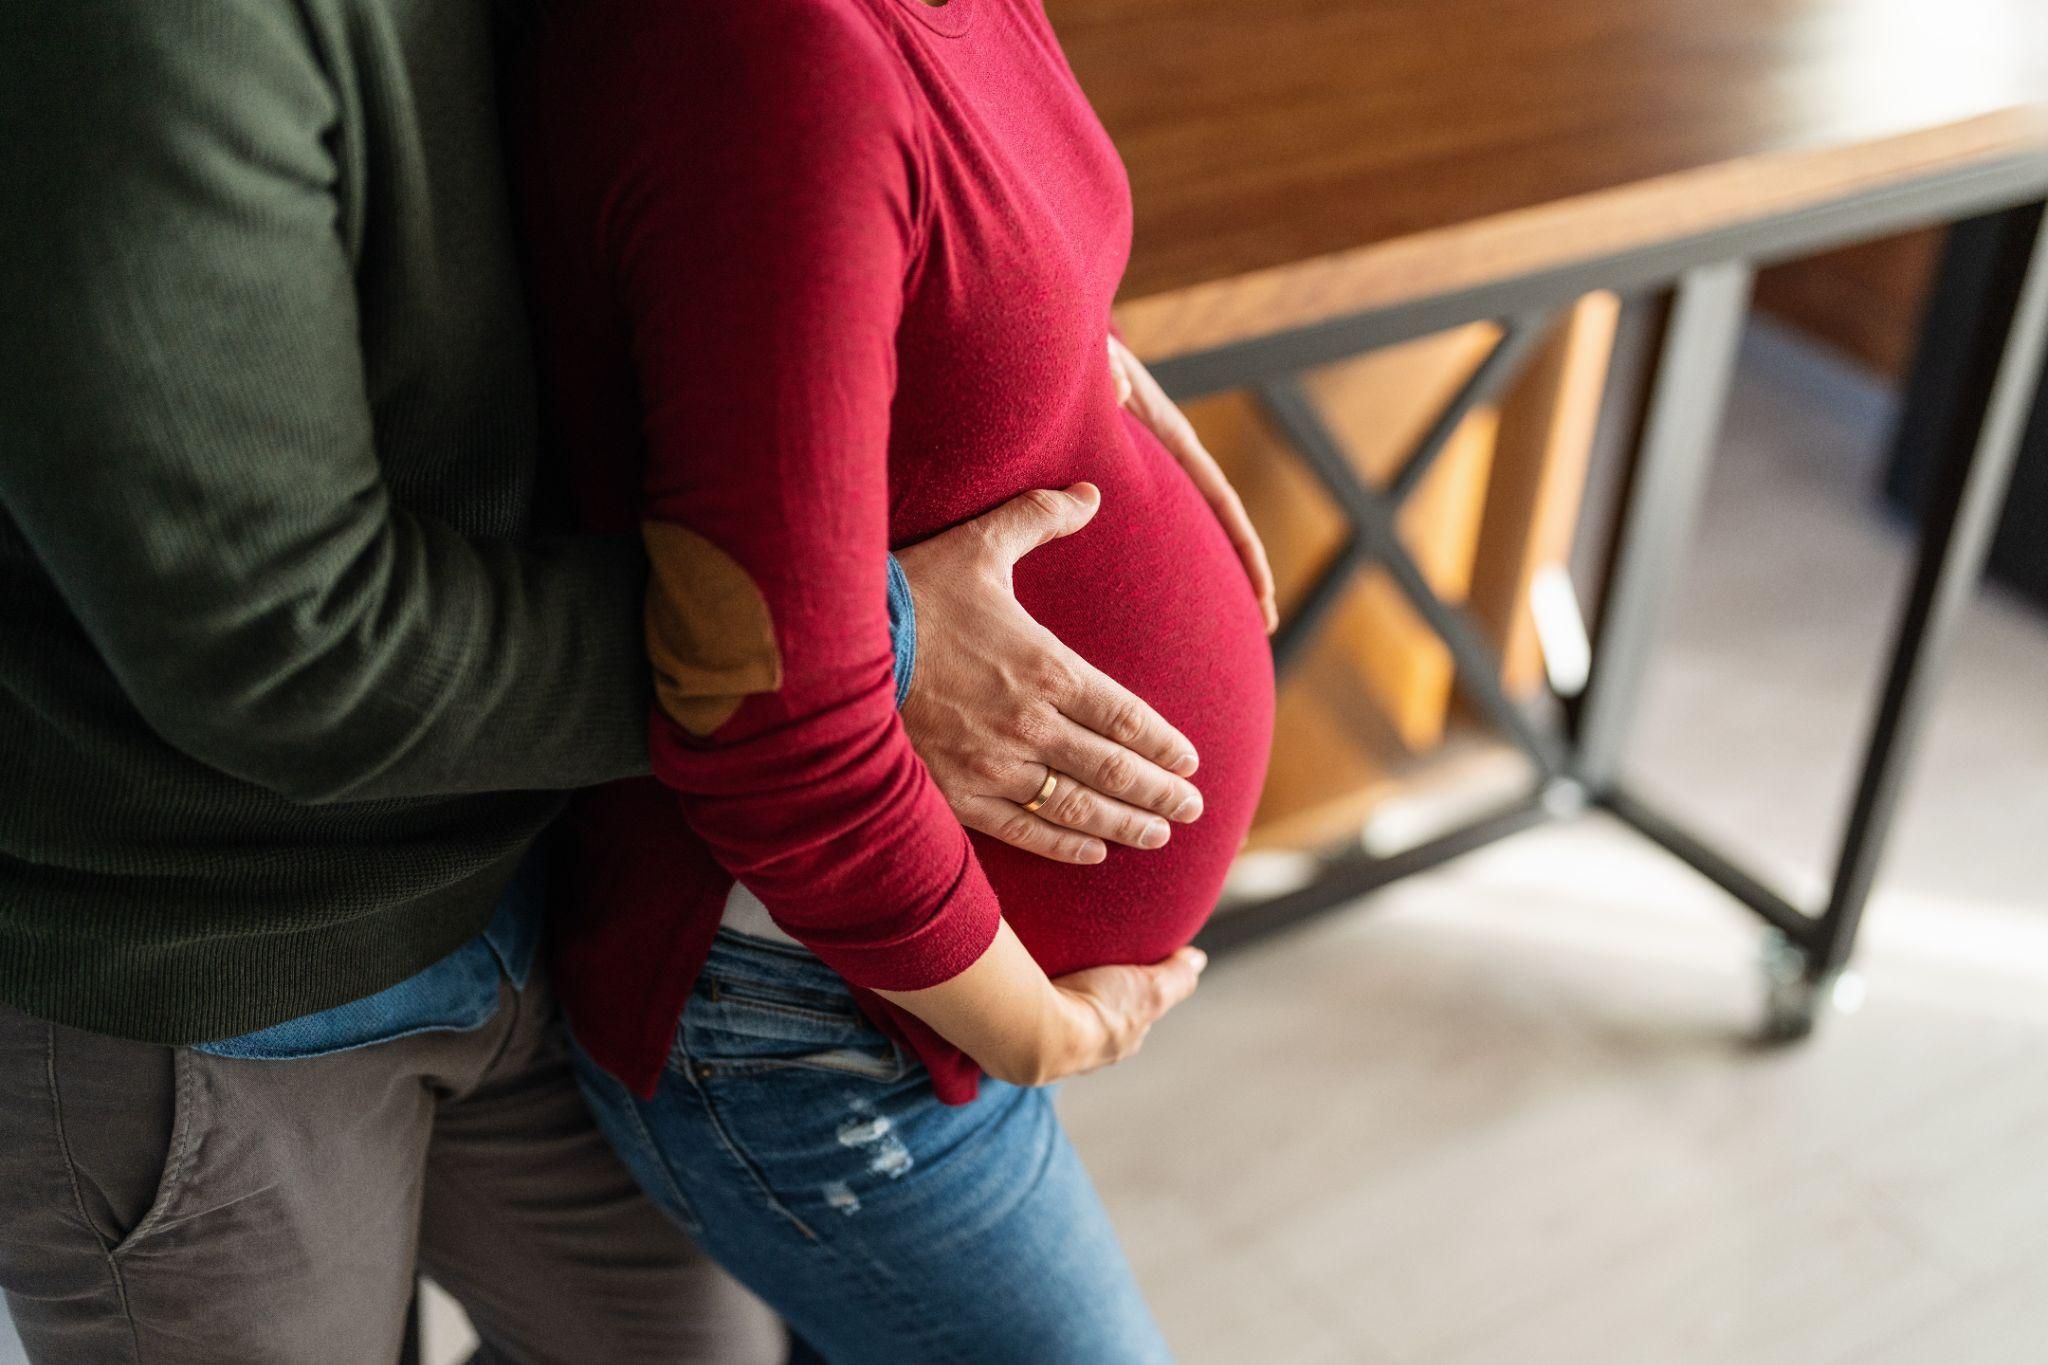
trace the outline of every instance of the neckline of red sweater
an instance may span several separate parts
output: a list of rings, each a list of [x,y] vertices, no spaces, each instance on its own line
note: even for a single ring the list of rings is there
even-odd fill
[[[899,4],[932,30],[944,36],[955,37],[965,33],[972,21],[976,0],[947,0],[941,5],[928,4],[923,0],[899,0]]]

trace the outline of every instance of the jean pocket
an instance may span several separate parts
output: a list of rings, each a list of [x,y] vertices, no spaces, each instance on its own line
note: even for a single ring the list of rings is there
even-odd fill
[[[811,985],[732,974],[707,967],[700,984],[699,994],[710,1006],[729,1004],[782,1013],[821,1024],[854,1027],[866,1026],[866,1020],[845,990],[830,990]]]
[[[669,1064],[703,1081],[725,1074],[749,1074],[788,1069],[823,1071],[886,1082],[902,1078],[912,1066],[899,1047],[862,1015],[849,996],[787,984],[707,974],[689,1002]]]

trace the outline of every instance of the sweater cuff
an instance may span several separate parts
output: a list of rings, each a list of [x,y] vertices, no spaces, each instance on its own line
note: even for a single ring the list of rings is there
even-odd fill
[[[900,711],[908,696],[915,668],[917,640],[914,605],[907,578],[898,560],[892,553],[887,558],[887,596],[894,663],[896,705]]]
[[[940,985],[961,973],[987,953],[1001,922],[999,902],[980,865],[963,838],[964,858],[960,875],[944,899],[917,929],[896,939],[855,943],[819,942],[798,931],[793,935],[852,986],[881,991],[914,991]]]

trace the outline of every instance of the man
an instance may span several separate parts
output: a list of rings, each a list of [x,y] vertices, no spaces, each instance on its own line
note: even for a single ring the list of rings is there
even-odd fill
[[[644,771],[647,673],[640,636],[641,550],[628,540],[536,534],[536,406],[499,161],[489,0],[19,0],[0,15],[0,614],[0,1286],[36,1362],[371,1362],[395,1355],[416,1263],[464,1302],[493,1360],[610,1362],[779,1359],[781,1331],[641,1199],[582,1109],[532,954],[540,911],[530,851],[571,790]],[[1051,857],[1097,861],[1105,839],[1149,848],[1197,810],[1193,752],[1168,725],[1038,629],[1007,594],[1011,562],[1088,521],[1089,492],[1031,494],[902,556],[909,584],[893,579],[912,737],[964,822]],[[1105,1008],[1148,1019],[1189,985],[1134,966]],[[1031,799],[1051,769],[1073,779],[1043,811]]]

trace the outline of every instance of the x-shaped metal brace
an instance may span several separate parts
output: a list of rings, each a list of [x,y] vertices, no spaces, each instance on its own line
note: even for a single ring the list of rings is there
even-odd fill
[[[1397,514],[1473,411],[1497,399],[1550,329],[1547,315],[1535,314],[1502,323],[1502,336],[1470,377],[1448,401],[1383,490],[1368,487],[1298,381],[1291,377],[1262,381],[1253,389],[1269,416],[1346,518],[1348,535],[1274,637],[1275,667],[1284,674],[1314,637],[1345,590],[1366,564],[1377,563],[1452,655],[1456,682],[1470,702],[1504,731],[1530,756],[1543,782],[1566,774],[1566,759],[1560,741],[1538,726],[1501,685],[1500,660],[1464,611],[1440,599],[1398,535]]]

